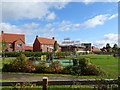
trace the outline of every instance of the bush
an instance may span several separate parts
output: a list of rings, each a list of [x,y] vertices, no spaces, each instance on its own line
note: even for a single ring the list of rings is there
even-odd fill
[[[64,67],[62,71],[62,73],[69,74],[71,74],[72,70],[72,68],[71,70],[72,65],[67,65],[69,66]]]
[[[83,71],[82,69],[82,74],[85,75],[94,75],[98,76],[99,75],[103,75],[104,74],[100,67],[96,65],[92,64],[88,64],[90,65],[87,65],[86,69],[85,67]]]
[[[90,62],[90,58],[81,58],[83,57],[79,58],[79,66],[84,67],[86,67]]]
[[[46,64],[46,62],[40,62],[39,65],[36,66],[35,72],[40,73],[45,73],[46,71],[47,66],[48,67]]]
[[[3,71],[12,72],[31,72],[35,70],[35,66],[32,61],[30,61],[26,60],[26,56],[23,54],[21,54],[21,55],[14,60],[15,61],[10,62],[10,64],[5,64],[3,67]]]
[[[62,73],[69,74],[77,75],[81,75],[81,70],[79,66],[75,66],[69,65],[65,67],[64,67],[62,71]]]
[[[61,65],[59,61],[55,61],[51,63],[47,69],[46,67],[46,72],[56,73],[60,73],[62,70],[62,69]]]
[[[3,55],[1,56],[10,57],[17,57],[21,54],[17,52],[5,52],[1,54]]]
[[[26,61],[27,59],[27,58],[24,54],[20,54],[20,56],[16,58],[18,60],[22,62],[22,61]]]

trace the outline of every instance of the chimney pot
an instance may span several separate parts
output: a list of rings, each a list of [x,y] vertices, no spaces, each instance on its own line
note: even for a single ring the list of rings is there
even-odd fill
[[[4,31],[1,31],[1,34],[4,34]]]
[[[52,39],[55,39],[55,37],[52,37]]]
[[[38,35],[36,35],[36,38],[38,38]]]

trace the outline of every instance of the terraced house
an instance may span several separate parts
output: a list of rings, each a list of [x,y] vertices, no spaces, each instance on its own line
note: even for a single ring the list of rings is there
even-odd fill
[[[4,51],[9,51],[13,52],[11,51],[18,52],[25,52],[26,50],[27,49],[27,51],[33,51],[31,49],[31,47],[30,50],[29,49],[29,48],[27,48],[26,48],[25,43],[25,35],[23,34],[16,34],[4,33],[4,31],[1,31],[2,42],[2,46]]]

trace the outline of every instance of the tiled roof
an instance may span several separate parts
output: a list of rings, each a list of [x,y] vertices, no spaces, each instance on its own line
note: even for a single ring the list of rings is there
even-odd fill
[[[101,52],[101,50],[95,47],[93,47],[92,51],[95,52]]]
[[[25,50],[33,50],[33,47],[31,46],[25,46]]]
[[[37,37],[38,41],[42,44],[47,44],[54,45],[55,41],[54,39],[45,38],[39,37]]]
[[[4,41],[11,43],[19,39],[21,39],[25,44],[25,38],[24,34],[9,34],[6,33],[2,34],[2,40],[6,40]]]

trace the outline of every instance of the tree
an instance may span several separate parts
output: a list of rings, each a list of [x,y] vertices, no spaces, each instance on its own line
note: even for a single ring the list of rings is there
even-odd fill
[[[100,49],[102,52],[106,52],[106,48],[104,47]]]
[[[106,47],[107,52],[110,52],[111,51],[111,47],[109,43],[108,44],[107,42]]]
[[[87,50],[88,51],[92,50],[91,49],[91,47],[87,46],[86,46],[85,50],[86,50],[86,54],[88,54]]]
[[[54,52],[58,50],[58,45],[57,41],[55,41],[54,46]]]
[[[112,47],[113,51],[114,52],[118,52],[118,48],[119,49],[117,44],[114,44],[113,49]]]
[[[2,43],[2,51],[7,51],[8,47],[7,49],[7,42],[4,40]]]

